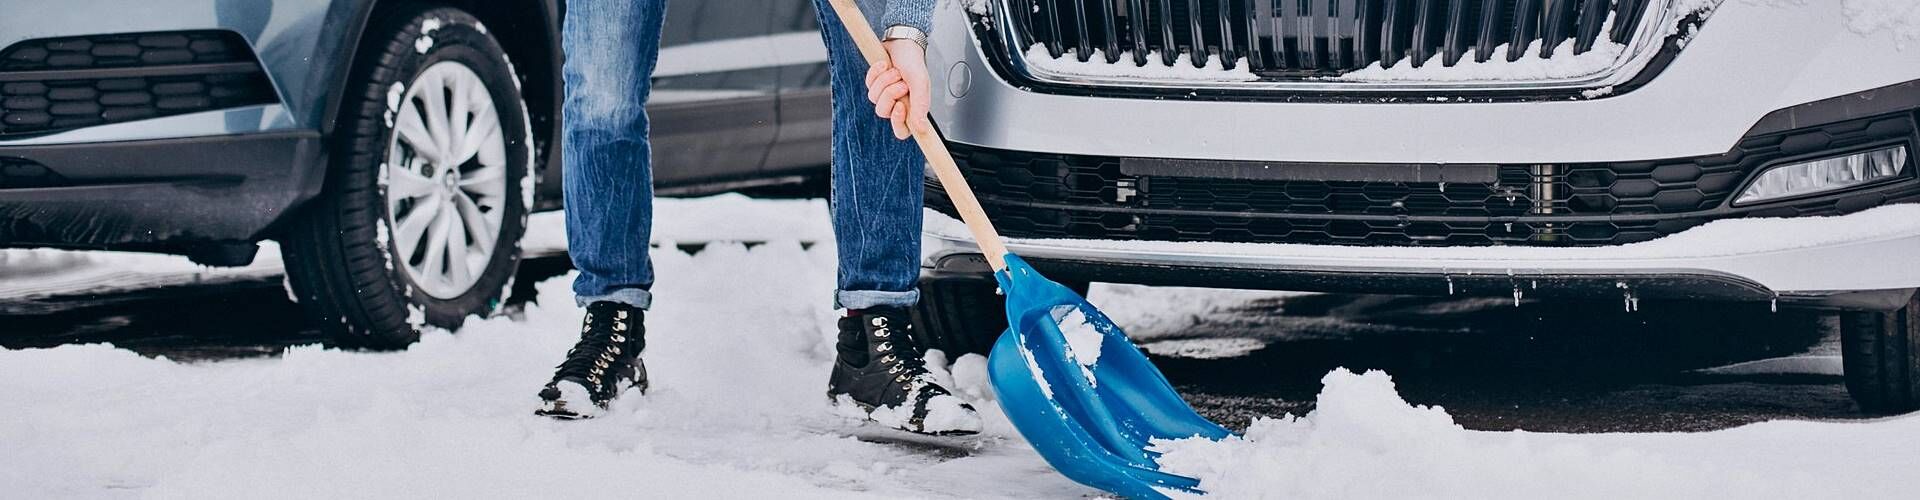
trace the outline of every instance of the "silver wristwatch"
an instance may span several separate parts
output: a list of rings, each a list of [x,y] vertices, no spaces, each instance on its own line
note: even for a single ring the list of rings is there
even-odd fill
[[[904,25],[893,25],[884,30],[882,34],[883,41],[889,41],[901,39],[909,40],[913,41],[921,47],[924,51],[928,45],[928,38],[926,33],[915,27]]]

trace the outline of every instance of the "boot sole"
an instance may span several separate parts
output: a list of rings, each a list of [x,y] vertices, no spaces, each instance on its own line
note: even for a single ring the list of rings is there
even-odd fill
[[[921,436],[944,437],[960,437],[978,435],[979,431],[960,430],[940,431],[917,431],[884,425],[873,419],[871,415],[876,408],[872,405],[860,402],[850,397],[845,398],[846,402],[841,401],[840,395],[828,393],[829,405],[838,411],[850,408],[860,411],[864,423],[872,424],[890,430]]]

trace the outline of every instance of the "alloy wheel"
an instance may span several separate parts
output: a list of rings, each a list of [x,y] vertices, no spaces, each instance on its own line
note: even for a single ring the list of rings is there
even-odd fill
[[[506,142],[491,91],[473,70],[458,62],[446,61],[429,66],[389,108],[395,108],[387,159],[381,170],[386,193],[391,246],[414,284],[429,296],[446,300],[466,293],[483,273],[495,252],[506,208],[507,178]]]

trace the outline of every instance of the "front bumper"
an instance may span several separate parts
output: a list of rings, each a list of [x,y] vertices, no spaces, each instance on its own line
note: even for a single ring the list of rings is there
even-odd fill
[[[1013,85],[992,70],[963,9],[940,9],[928,59],[947,90],[932,109],[949,141],[1007,150],[1105,156],[1229,160],[1358,163],[1554,163],[1630,161],[1710,155],[1727,151],[1769,114],[1793,106],[1920,79],[1920,50],[1901,50],[1894,32],[1854,32],[1841,6],[1834,2],[1762,3],[1735,1],[1723,2],[1659,76],[1628,92],[1589,99],[1496,103],[1444,95],[1408,102],[1237,101],[1203,96],[1150,99],[1103,96],[1099,91],[1048,93]]]
[[[0,142],[0,247],[42,246],[187,252],[199,245],[256,241],[292,207],[317,194],[323,170],[313,165],[323,155],[317,131],[287,130],[188,137],[69,143]],[[163,118],[125,125],[152,131],[154,122],[176,123],[189,128],[197,121],[224,128],[230,115],[238,115],[259,124],[261,108]],[[59,134],[66,137],[91,136],[122,125],[111,125]]]
[[[1060,279],[1184,286],[1212,286],[1332,292],[1503,295],[1522,297],[1617,297],[1630,301],[1645,298],[1780,301],[1789,305],[1852,309],[1891,309],[1903,304],[1920,285],[1920,267],[1912,264],[1920,252],[1920,205],[1894,205],[1843,216],[1722,220],[1662,239],[1629,245],[1570,248],[1510,247],[1362,247],[1315,245],[1082,240],[1008,240],[1008,248],[1050,275]],[[986,273],[984,262],[962,225],[945,215],[929,211],[923,265],[934,274]]]

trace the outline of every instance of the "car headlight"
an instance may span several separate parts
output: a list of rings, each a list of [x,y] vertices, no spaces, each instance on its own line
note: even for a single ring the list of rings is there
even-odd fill
[[[1768,167],[1736,198],[1735,205],[1741,205],[1835,191],[1885,180],[1901,175],[1905,171],[1908,155],[1907,146],[1901,145],[1838,156]]]

